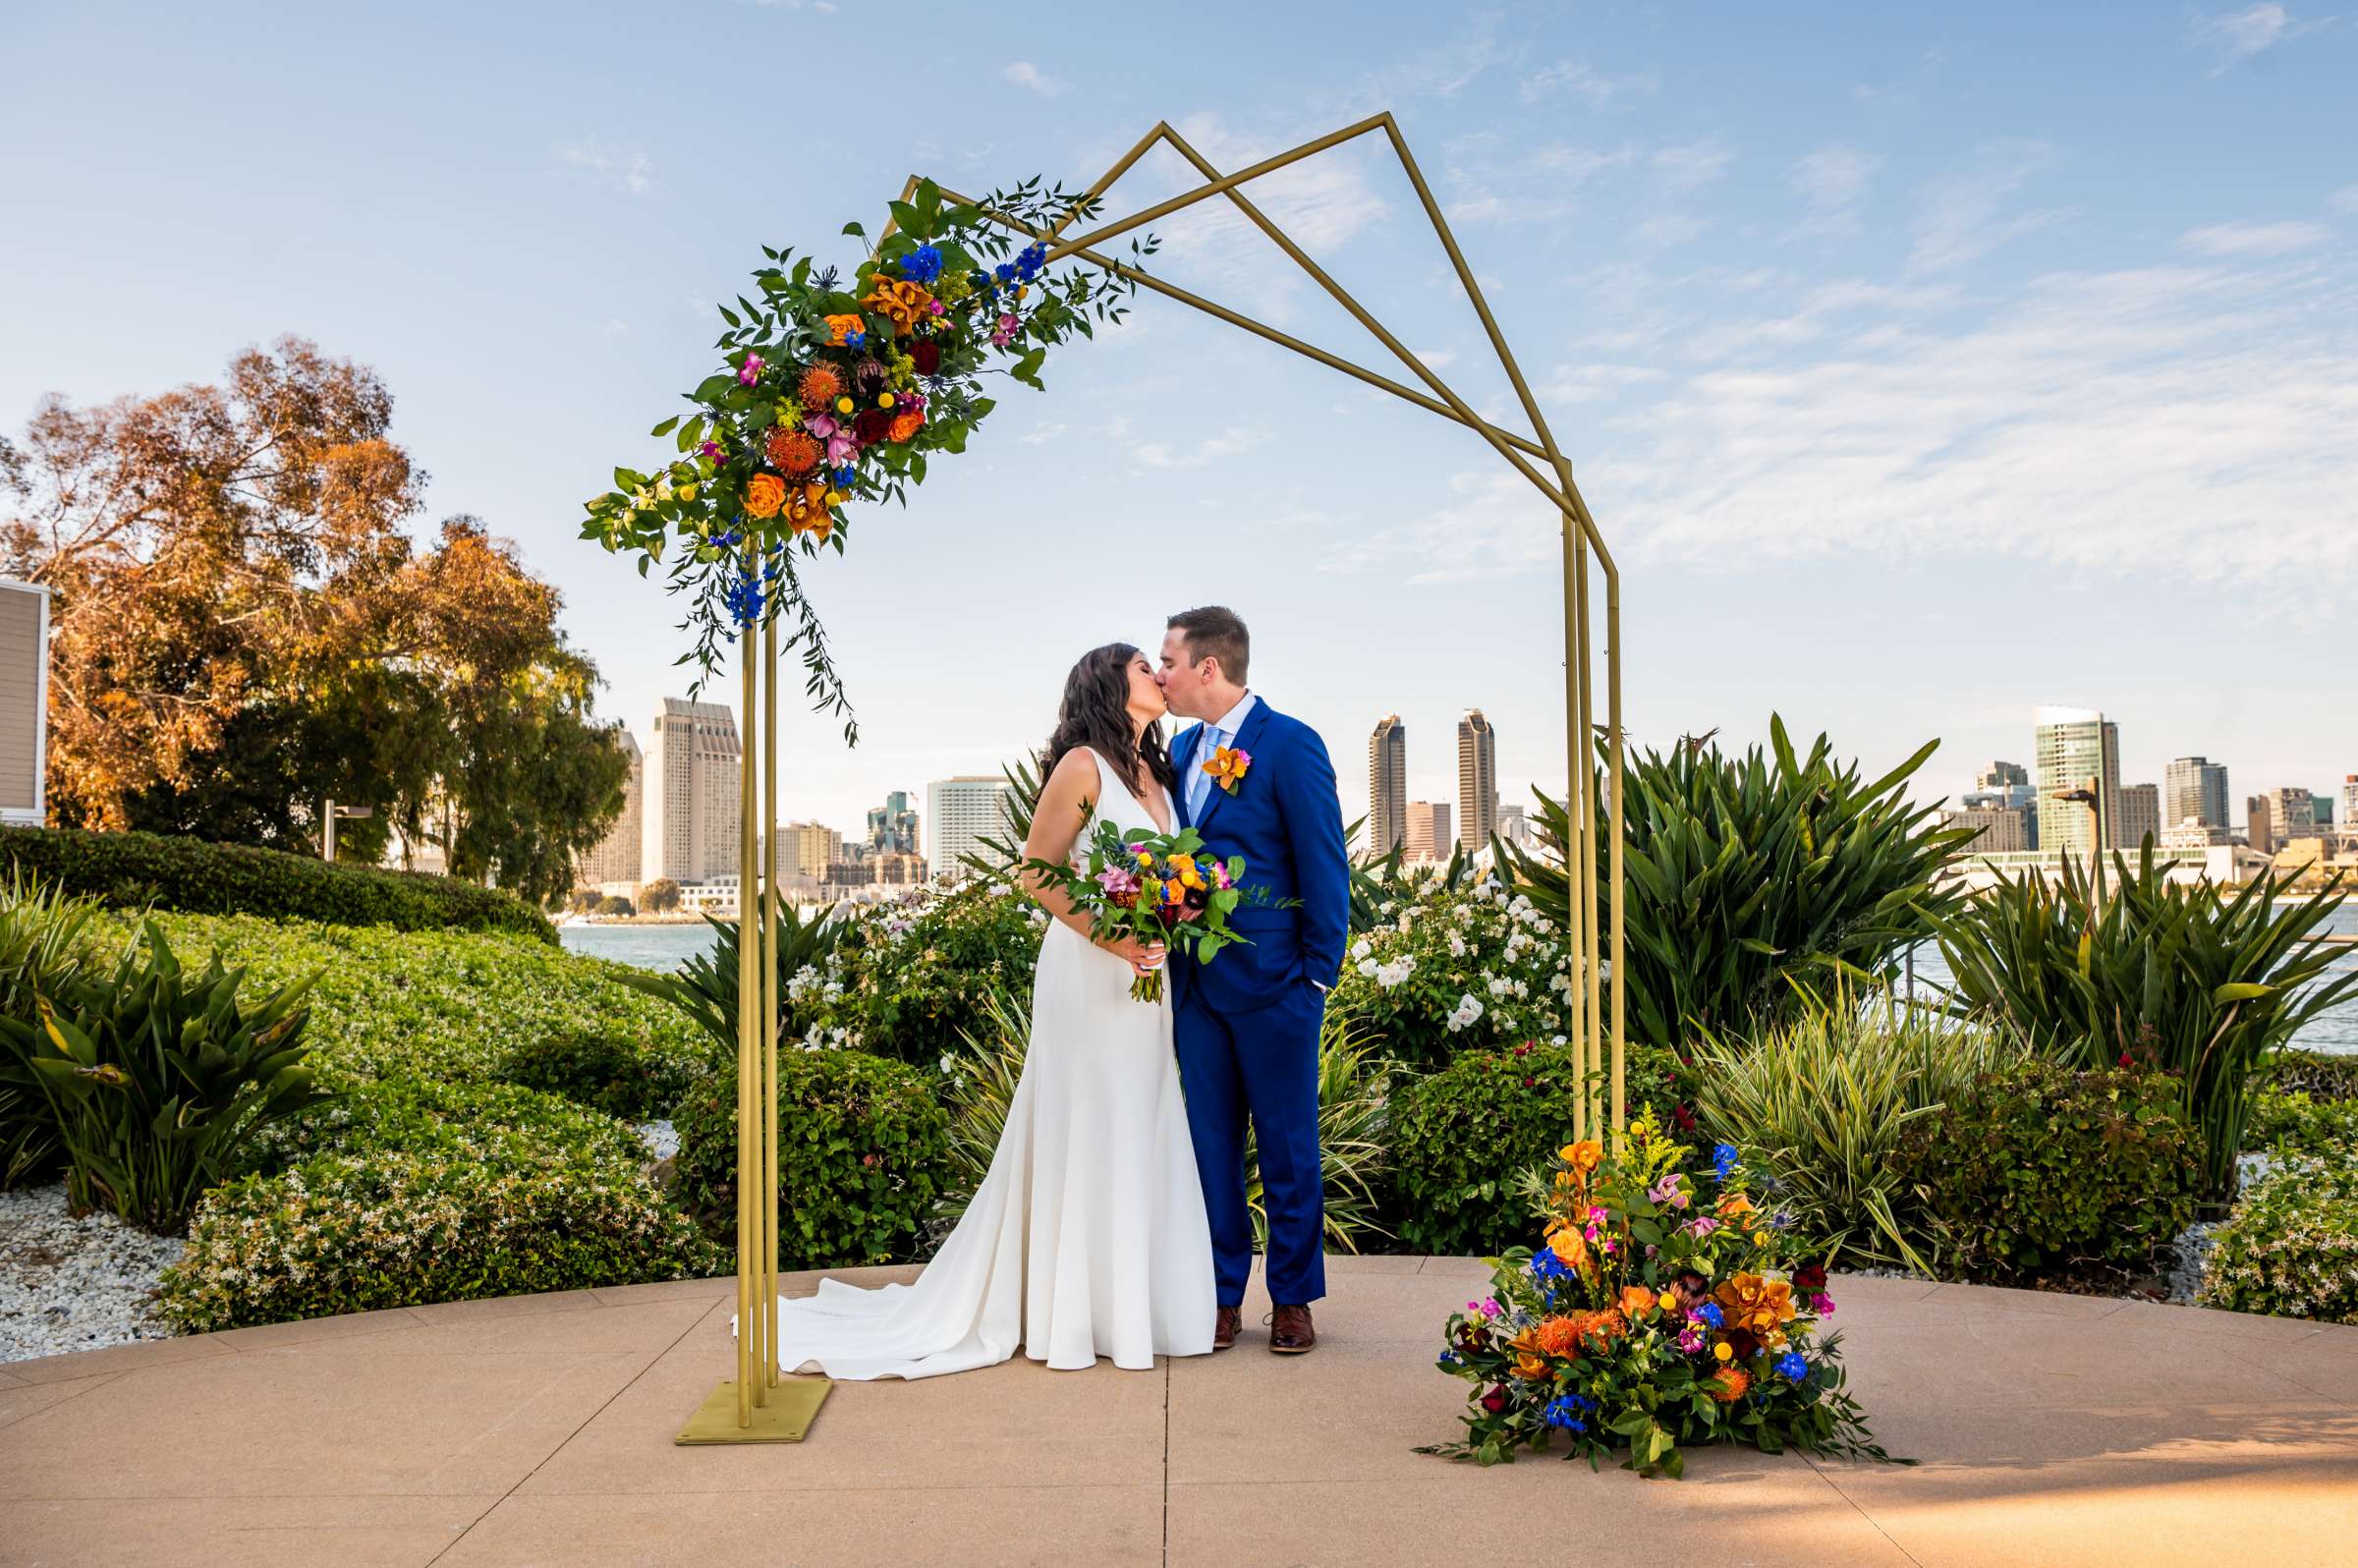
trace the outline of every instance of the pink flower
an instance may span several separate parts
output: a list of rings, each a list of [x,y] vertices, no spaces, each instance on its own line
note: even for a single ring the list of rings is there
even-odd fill
[[[815,437],[822,439],[835,435],[841,427],[837,420],[832,416],[823,412],[811,415],[805,420],[805,431]]]
[[[742,384],[749,386],[755,385],[765,363],[758,354],[749,354],[739,369],[737,377]]]
[[[1111,896],[1138,892],[1140,885],[1137,876],[1120,867],[1109,867],[1097,874],[1095,879],[1100,887]]]
[[[837,433],[827,439],[825,444],[826,460],[831,466],[842,466],[852,463],[858,455],[858,443],[850,433]]]
[[[946,306],[937,298],[928,302],[928,313],[938,315],[946,313]]]
[[[1702,1349],[1703,1338],[1699,1329],[1691,1325],[1679,1334],[1675,1342],[1680,1351],[1691,1354]]]
[[[1486,1317],[1495,1317],[1502,1315],[1503,1310],[1500,1304],[1493,1298],[1488,1298],[1480,1303],[1479,1309]]]
[[[1820,1293],[1812,1299],[1812,1308],[1815,1315],[1822,1317],[1833,1315],[1836,1306],[1830,1295]]]
[[[1011,341],[1019,324],[1017,317],[1010,313],[1003,313],[998,317],[990,339],[993,346],[1004,347]]]
[[[1212,875],[1216,888],[1225,889],[1232,885],[1231,878],[1225,864],[1215,861],[1212,865]]]
[[[1718,1227],[1719,1221],[1712,1215],[1699,1215],[1686,1226],[1690,1233],[1698,1237],[1709,1235]]]
[[[710,440],[704,440],[700,447],[700,454],[710,461],[719,462],[723,456],[723,450],[717,443]]]

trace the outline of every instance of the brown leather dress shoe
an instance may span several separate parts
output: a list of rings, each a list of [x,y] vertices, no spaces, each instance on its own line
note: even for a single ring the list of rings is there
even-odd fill
[[[1216,1311],[1212,1348],[1214,1352],[1234,1347],[1241,1328],[1241,1311],[1235,1307],[1219,1307]]]
[[[1268,1321],[1271,1329],[1269,1348],[1275,1354],[1304,1354],[1315,1348],[1317,1340],[1311,1310],[1307,1305],[1275,1306]]]

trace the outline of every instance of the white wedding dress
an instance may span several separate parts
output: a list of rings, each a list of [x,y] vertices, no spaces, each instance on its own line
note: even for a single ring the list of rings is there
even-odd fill
[[[820,1371],[838,1379],[912,1378],[968,1371],[1024,1354],[1056,1370],[1087,1369],[1101,1355],[1123,1369],[1149,1370],[1154,1356],[1210,1352],[1215,1296],[1207,1212],[1188,1131],[1174,1052],[1171,1001],[1151,1005],[1131,997],[1131,968],[1059,922],[1050,922],[1038,959],[1027,1057],[989,1171],[955,1229],[915,1283],[868,1290],[825,1278],[814,1297],[781,1300],[778,1345],[782,1371]],[[1097,803],[1080,844],[1104,820],[1158,831],[1147,808],[1094,750],[1099,773]]]

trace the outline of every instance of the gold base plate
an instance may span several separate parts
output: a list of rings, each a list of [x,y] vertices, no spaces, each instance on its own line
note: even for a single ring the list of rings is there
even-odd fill
[[[677,1445],[799,1442],[805,1439],[833,1383],[820,1376],[785,1376],[768,1393],[767,1404],[754,1407],[751,1427],[739,1426],[736,1383],[733,1379],[721,1382],[674,1437]]]

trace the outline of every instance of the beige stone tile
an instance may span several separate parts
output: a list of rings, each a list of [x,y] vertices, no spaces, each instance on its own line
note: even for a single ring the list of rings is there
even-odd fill
[[[59,1380],[45,1383],[15,1383],[0,1387],[0,1429],[12,1427],[42,1412],[92,1391],[124,1373],[109,1373],[86,1378]]]
[[[202,1337],[214,1345],[243,1352],[313,1343],[334,1339],[379,1334],[414,1327],[421,1321],[412,1308],[394,1308],[375,1312],[292,1320],[213,1333]]]
[[[498,1499],[495,1494],[470,1496],[347,1498],[245,1497],[233,1499],[86,1499],[11,1503],[5,1536],[0,1536],[0,1563],[56,1565],[104,1564],[108,1568],[424,1568]]]
[[[626,1301],[604,1302],[592,1290],[580,1290],[423,1305],[406,1309],[421,1324],[436,1324],[478,1321],[489,1318],[536,1316],[554,1312],[584,1311],[606,1305],[628,1305]]]
[[[0,1450],[37,1440],[42,1464],[0,1462],[0,1498],[217,1498],[292,1492],[316,1496],[498,1493],[514,1485],[646,1365],[647,1355],[461,1355],[410,1358],[344,1352],[381,1342],[372,1336],[180,1362],[127,1374],[0,1433]]]
[[[1325,1260],[1325,1269],[1330,1277],[1352,1277],[1366,1275],[1413,1275],[1421,1272],[1426,1260],[1414,1255],[1370,1254],[1358,1255],[1329,1253]]]
[[[1914,1300],[1928,1306],[1955,1306],[1974,1311],[2027,1313],[2066,1318],[2096,1318],[2113,1316],[2128,1304],[2117,1298],[1977,1285],[1941,1284]]]
[[[758,1563],[767,1568],[828,1568],[848,1564],[955,1568],[1013,1563],[1051,1568],[1143,1568],[1162,1561],[1162,1487],[1151,1485],[1073,1488],[894,1485],[843,1491],[775,1493],[759,1490],[556,1497],[521,1494],[503,1501],[443,1559],[437,1568],[711,1568],[718,1564]],[[793,1456],[794,1448],[760,1450],[774,1460]],[[745,1450],[703,1449],[695,1451],[710,1458]]]
[[[854,1268],[812,1269],[783,1272],[778,1276],[781,1296],[797,1298],[814,1294],[821,1278],[832,1278],[863,1289],[874,1289],[884,1285],[913,1283],[923,1271],[924,1264],[913,1263]]]
[[[2165,1303],[2135,1301],[2124,1303],[2112,1320],[2120,1326],[2150,1328],[2172,1338],[2223,1336],[2243,1341],[2286,1343],[2316,1338],[2321,1325],[2309,1319],[2239,1313]]]
[[[6,1364],[0,1364],[0,1389],[23,1386],[28,1386],[8,1371]]]
[[[2283,1343],[2235,1341],[2224,1344],[2223,1353],[2239,1362],[2263,1369],[2287,1382],[2302,1394],[2344,1402],[2358,1410],[2358,1358],[2322,1349],[2318,1338]]]
[[[1248,1480],[1321,1482],[1413,1479],[1431,1472],[1437,1460],[1411,1452],[1417,1445],[1450,1441],[1463,1434],[1459,1419],[1473,1385],[1439,1372],[1432,1362],[1441,1347],[1436,1333],[1430,1355],[1346,1335],[1324,1340],[1308,1356],[1275,1356],[1251,1337],[1215,1357],[1173,1362],[1170,1369],[1168,1465],[1173,1482],[1215,1483]]]
[[[971,1485],[1123,1485],[1161,1482],[1165,1384],[1164,1371],[1128,1372],[1104,1362],[1078,1372],[1052,1372],[1022,1357],[1001,1366],[936,1378],[837,1383],[805,1444],[679,1447],[672,1440],[680,1426],[721,1380],[733,1375],[734,1348],[726,1311],[714,1311],[537,1471],[522,1490],[533,1495],[659,1492],[681,1489],[808,1490],[847,1486],[926,1486],[952,1480]]]
[[[234,1355],[233,1346],[220,1342],[218,1336],[205,1335],[138,1342],[89,1351],[18,1361],[8,1364],[11,1373],[23,1382],[37,1383],[84,1378],[111,1372],[141,1371],[189,1361]]]
[[[734,1290],[734,1277],[652,1282],[633,1285],[597,1287],[586,1293],[594,1304],[604,1306],[630,1306],[651,1301],[686,1299],[713,1301],[729,1296]]]
[[[1907,1557],[1798,1459],[1708,1452],[1692,1461],[1685,1482],[1649,1484],[1608,1465],[1601,1472],[1547,1456],[1486,1470],[1429,1458],[1422,1476],[1381,1481],[1209,1484],[1175,1481],[1170,1488],[1168,1563],[1174,1568],[1239,1568],[1252,1563],[1313,1568],[1427,1568],[1435,1563],[1541,1562],[1722,1565],[1807,1563],[1813,1568],[1909,1568]]]
[[[448,1355],[512,1355],[632,1353],[651,1361],[717,1305],[691,1298],[674,1298],[619,1307],[590,1307],[522,1315],[488,1315],[414,1323],[398,1331],[367,1338],[351,1338],[320,1347],[322,1353],[356,1357],[432,1357]]]

